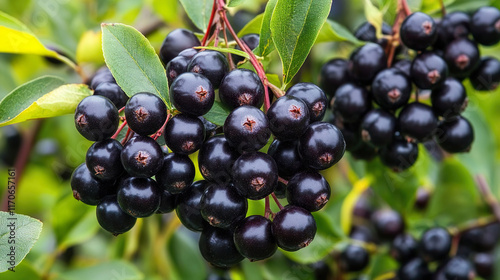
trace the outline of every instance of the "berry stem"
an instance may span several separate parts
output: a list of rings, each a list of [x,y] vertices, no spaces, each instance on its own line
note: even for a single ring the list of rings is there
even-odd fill
[[[125,137],[122,139],[121,144],[123,145],[128,141],[129,135],[130,135],[132,130],[129,128],[128,127]]]
[[[391,66],[394,59],[395,52],[397,47],[401,44],[400,37],[400,31],[401,25],[404,20],[411,12],[411,11],[406,0],[398,0],[397,5],[397,15],[393,25],[392,32],[393,34],[389,40],[388,44],[386,48],[386,52],[388,56],[388,67]]]
[[[284,207],[282,205],[279,201],[279,200],[273,192],[271,195],[273,198],[275,202],[281,211]]]
[[[123,122],[112,137],[110,138],[115,139],[117,138],[119,134],[127,124],[127,122],[125,119]]]
[[[269,196],[266,196],[265,199],[265,215],[264,215],[266,219],[269,219],[272,214],[272,212],[270,206],[270,201]]]
[[[278,181],[286,185],[288,185],[288,181],[280,177],[278,177]]]
[[[152,137],[155,141],[161,136],[163,132],[165,127],[171,116],[170,112],[168,112],[167,117],[163,125],[162,126]]]
[[[225,29],[225,24],[226,23],[222,22],[223,33],[225,42],[225,47],[228,47],[228,41],[229,43],[227,36],[226,27]],[[227,55],[228,57],[230,69],[231,71],[235,69],[235,65],[233,59],[232,60],[232,55],[228,53]]]
[[[208,25],[207,29],[201,43],[203,45],[201,46],[206,46],[207,40],[210,32],[210,28],[212,27],[214,19],[216,14],[217,0],[214,0],[212,9],[211,14]]]
[[[121,108],[117,111],[120,113],[124,111],[125,107],[125,106]]]
[[[476,185],[477,185],[479,191],[483,197],[483,198],[488,204],[497,220],[498,221],[500,222],[500,204],[491,191],[491,189],[484,176],[480,174],[475,176]]]

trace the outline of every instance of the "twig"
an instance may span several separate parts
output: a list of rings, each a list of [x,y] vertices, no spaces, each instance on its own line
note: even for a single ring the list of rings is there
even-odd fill
[[[275,202],[281,211],[283,208],[284,208],[281,203],[280,203],[278,199],[274,193],[271,194],[271,195],[273,198]]]
[[[288,185],[288,181],[280,177],[278,177],[278,181],[286,185]]]
[[[126,119],[120,126],[115,133],[115,134],[110,138],[115,139],[117,138],[119,134],[127,124],[127,123]]]
[[[476,175],[475,178],[478,189],[481,194],[490,207],[498,222],[499,220],[500,222],[500,204],[491,191],[490,187],[487,182],[483,175]]]
[[[160,137],[163,132],[165,127],[171,116],[170,111],[167,115],[167,116],[166,120],[160,129],[154,134],[152,138],[155,140],[156,140]]]
[[[217,0],[214,0],[211,13],[210,19],[208,25],[207,30],[201,42],[202,46],[206,46],[207,40],[210,32],[211,26],[212,28],[213,23],[217,8]]]
[[[270,201],[269,196],[266,196],[265,199],[265,218],[268,219],[269,219],[272,214],[273,214],[270,207]]]

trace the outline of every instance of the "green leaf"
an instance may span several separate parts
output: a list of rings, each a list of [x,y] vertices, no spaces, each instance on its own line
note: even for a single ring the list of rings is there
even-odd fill
[[[228,0],[227,2],[227,6],[230,7],[235,7],[243,3],[246,0]]]
[[[30,264],[28,260],[25,260],[15,267],[15,271],[13,274],[11,271],[7,271],[0,274],[0,278],[3,280],[15,280],[24,279],[35,280],[39,280],[42,278],[41,277],[35,268]]]
[[[179,20],[180,13],[178,13],[178,1],[176,0],[149,0],[153,2],[151,3],[152,7],[152,10],[157,14],[166,22],[175,22]]]
[[[176,270],[179,279],[184,279],[201,280],[205,279],[206,275],[205,263],[200,254],[199,251],[197,242],[190,236],[179,230],[177,230],[170,239],[168,247],[174,269]],[[198,269],[193,269],[194,266]]]
[[[208,28],[208,24],[210,19],[212,8],[214,2],[211,0],[179,0],[184,8],[189,18],[191,19],[195,26],[204,31]]]
[[[266,56],[271,53],[275,49],[271,33],[271,26],[270,26],[275,7],[278,1],[279,0],[269,0],[266,6],[265,11],[262,18],[260,32],[259,44],[256,49],[256,54],[260,56]]]
[[[74,113],[79,102],[84,98],[92,94],[92,92],[86,85],[78,84],[72,84],[64,85],[64,81],[59,78],[51,76],[45,76],[29,82],[15,89],[4,98],[0,103],[0,126],[8,125],[21,122],[32,119],[55,117],[61,115]]]
[[[282,61],[284,85],[288,84],[299,70],[306,59],[328,15],[333,0],[278,0],[271,19],[271,36]]]
[[[211,50],[238,55],[246,58],[249,59],[250,57],[246,52],[239,50],[231,48],[220,47],[206,46],[202,46],[198,47],[194,47],[194,49],[204,49]]]
[[[354,44],[359,45],[363,44],[363,42],[359,41],[349,30],[340,24],[336,22],[331,20],[327,20],[322,27],[318,36],[315,43],[330,42],[349,42]]]
[[[203,116],[204,118],[213,123],[220,126],[223,126],[225,121],[227,117],[231,111],[227,108],[220,102],[215,100],[214,104],[209,112]]]
[[[41,42],[26,26],[16,19],[3,12],[0,11],[0,37],[4,39],[0,45],[0,53],[6,53],[29,54],[51,57],[60,60],[74,68],[76,67],[72,61],[66,57],[61,55],[54,51],[47,49]]]
[[[100,263],[96,265],[83,268],[79,268],[70,270],[61,274],[55,279],[60,280],[79,280],[83,279],[102,280],[118,279],[135,280],[139,280],[144,279],[144,275],[132,264],[128,262],[120,260],[104,263]]]
[[[260,14],[255,17],[250,21],[239,31],[237,35],[241,38],[243,35],[255,33],[255,34],[259,34],[261,29],[263,17],[264,17],[264,13]]]
[[[69,231],[60,245],[63,248],[67,248],[74,245],[83,243],[85,241],[91,238],[97,233],[99,229],[99,225],[96,221],[96,217],[95,210],[91,209],[83,216],[79,217],[78,222],[74,226],[69,229]]]
[[[376,30],[377,38],[380,38],[382,34],[382,30],[381,32],[383,21],[383,14],[378,8],[374,6],[371,0],[364,0],[364,6],[365,16],[368,22],[369,22],[374,26]]]
[[[369,279],[376,279],[380,276],[397,270],[399,266],[398,264],[393,257],[386,253],[385,254],[379,253],[380,254],[373,255],[371,258],[370,264],[370,268],[367,273],[369,275]],[[382,278],[385,279],[391,279],[394,277],[389,277],[391,278]]]
[[[0,212],[0,254],[2,257],[2,262],[0,262],[0,273],[9,270],[15,270],[15,268],[25,257],[29,252],[39,237],[42,229],[42,222],[31,217],[11,212]]]
[[[119,24],[102,24],[103,48],[104,57],[107,65],[118,83],[128,96],[132,96],[137,93],[142,92],[149,92],[160,96],[166,103],[168,108],[171,109],[168,93],[168,84],[165,70],[161,62],[154,49],[146,38],[138,31],[130,26]]]

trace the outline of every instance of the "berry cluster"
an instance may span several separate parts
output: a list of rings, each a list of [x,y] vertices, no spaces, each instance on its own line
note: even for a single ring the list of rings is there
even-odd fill
[[[468,78],[475,89],[479,91],[487,91],[495,89],[500,81],[500,61],[491,57],[481,57],[478,44],[489,46],[496,44],[500,41],[500,11],[493,7],[483,7],[474,12],[471,16],[463,12],[447,13],[440,21],[436,21],[428,15],[420,12],[413,13],[404,19],[399,29],[383,25],[381,32],[391,38],[399,38],[404,46],[396,48],[388,43],[388,39],[377,39],[374,27],[368,23],[363,24],[355,33],[357,38],[369,42],[354,51],[348,60],[338,58],[329,61],[323,65],[321,72],[321,87],[332,98],[331,103],[333,114],[332,122],[341,128],[346,140],[346,148],[355,158],[369,160],[378,155],[383,164],[397,171],[405,170],[414,164],[418,156],[418,143],[434,139],[445,152],[452,153],[468,152],[475,137],[471,123],[460,115],[466,108],[468,100],[466,90],[461,81]],[[389,65],[396,51],[398,54],[396,63]],[[410,61],[410,53],[416,53],[416,56]]]
[[[262,80],[252,71],[238,68],[231,70],[226,56],[219,52],[210,50],[198,51],[192,48],[201,44],[196,36],[188,30],[178,29],[167,35],[160,52],[170,84],[169,97],[176,110],[171,112],[158,96],[145,92],[135,94],[124,104],[97,94],[99,88],[108,89],[113,76],[103,70],[92,79],[92,86],[96,88],[96,95],[85,98],[78,106],[75,113],[75,127],[87,139],[95,142],[88,150],[85,162],[74,171],[71,181],[74,197],[84,203],[97,206],[97,220],[104,229],[116,235],[131,230],[137,219],[157,213],[167,213],[174,210],[184,226],[193,231],[201,231],[199,246],[202,255],[209,262],[218,267],[232,266],[243,259],[260,260],[273,256],[278,247],[290,251],[296,251],[308,245],[315,238],[316,222],[311,212],[321,210],[329,200],[331,191],[328,182],[318,171],[331,167],[342,158],[345,148],[344,136],[333,124],[322,122],[327,106],[327,97],[320,88],[312,84],[301,83],[291,87],[285,95],[278,99],[264,112],[260,109],[266,97]],[[215,101],[216,93],[223,105],[231,109],[222,129],[207,120],[202,116],[209,112]],[[247,216],[248,200],[266,199],[266,210],[264,215]],[[198,167],[204,180],[194,181],[196,168],[189,156],[198,151]],[[269,207],[270,196],[281,209],[273,214]],[[129,129],[121,142],[115,140],[126,125]],[[282,207],[277,197],[286,197],[289,205]],[[242,39],[250,45],[255,39],[255,34]],[[166,144],[163,148],[156,140],[162,135]],[[266,154],[263,148],[272,141]]]
[[[356,223],[351,229],[349,237],[359,243],[354,243],[344,248],[339,257],[343,272],[359,272],[368,267],[370,260],[370,253],[363,244],[389,245],[390,249],[390,254],[399,264],[399,268],[396,273],[398,280],[440,279],[447,280],[464,280],[475,279],[475,275],[487,279],[492,278],[494,267],[494,257],[492,252],[500,238],[500,223],[495,223],[473,228],[456,234],[455,239],[446,228],[438,227],[432,227],[422,233],[419,240],[405,230],[405,221],[399,213],[389,208],[384,208],[374,211],[369,199],[363,195],[356,205],[353,213],[356,218]],[[421,201],[416,201],[415,207],[422,209]],[[459,242],[453,245],[453,241],[459,238]]]

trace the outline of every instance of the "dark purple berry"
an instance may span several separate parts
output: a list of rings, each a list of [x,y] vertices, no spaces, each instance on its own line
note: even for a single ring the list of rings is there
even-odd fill
[[[470,79],[471,83],[476,90],[483,91],[490,91],[495,90],[498,86],[500,82],[500,62],[498,59],[491,57],[486,57],[482,59],[482,60],[476,70],[471,74]]]
[[[298,83],[288,89],[285,96],[293,96],[302,100],[307,106],[309,110],[310,122],[314,122],[322,120],[326,112],[327,104],[328,100],[323,90],[314,84],[310,83]]]
[[[429,270],[427,263],[421,258],[418,257],[411,260],[405,264],[400,267],[397,272],[397,280],[424,280],[431,279],[432,274]]]
[[[201,214],[206,221],[212,226],[222,228],[228,228],[238,222],[245,218],[247,212],[248,206],[247,200],[237,192],[234,186],[230,185],[222,185],[210,184],[205,190],[200,203]]]
[[[379,152],[379,155],[382,163],[396,172],[400,172],[409,168],[414,165],[418,157],[418,146],[416,143],[402,139],[396,139],[390,144],[381,148]]]
[[[178,56],[174,58],[166,65],[166,71],[168,82],[170,86],[176,78],[180,75],[186,72],[187,72],[187,66],[190,60],[190,59],[187,58],[183,56]]]
[[[425,52],[419,55],[414,59],[411,67],[410,76],[417,87],[421,89],[433,89],[443,84],[448,76],[448,67],[445,61],[441,57],[436,54],[432,52]]]
[[[272,230],[275,238],[279,247],[287,251],[296,251],[309,245],[314,239],[317,229],[315,220],[311,213],[301,207],[289,205],[284,208],[277,213],[273,221]]]
[[[272,222],[262,216],[254,215],[246,218],[239,223],[234,232],[234,238],[235,246],[242,255],[252,261],[262,260],[270,257],[277,251],[277,245],[274,237],[272,233]]]
[[[395,238],[395,237],[403,232],[405,228],[405,223],[401,215],[397,212],[391,209],[384,209],[376,211],[372,216],[371,220],[374,226],[374,227],[378,234],[382,239],[391,240]]]
[[[364,116],[372,107],[370,95],[368,91],[365,88],[352,83],[346,83],[338,88],[336,92],[334,97],[333,110],[335,115],[340,118],[341,121],[345,123],[355,123],[360,121]]]
[[[124,171],[123,167],[121,163],[120,156],[123,148],[121,144],[117,140],[111,139],[107,139],[102,141],[94,143],[89,149],[86,154],[86,164],[93,177],[99,180],[114,180],[118,178]]]
[[[416,196],[415,199],[415,208],[421,210],[422,210],[426,209],[430,200],[431,196],[431,192],[427,189],[424,187],[419,187],[417,190]]]
[[[402,59],[393,64],[392,67],[397,69],[404,73],[407,77],[411,77],[410,70],[411,72],[411,69],[412,61],[411,61],[407,59]]]
[[[478,253],[473,257],[474,266],[477,276],[487,279],[490,279],[494,273],[495,267],[495,257],[490,253]]]
[[[382,40],[378,40],[376,32],[376,28],[369,22],[365,22],[359,26],[354,33],[354,36],[358,39],[362,41],[370,42],[375,43],[380,43],[378,42]],[[388,24],[384,22],[382,25],[382,29],[381,31],[383,35],[391,35],[392,33],[392,28]]]
[[[466,152],[470,151],[472,143],[474,140],[474,131],[472,126],[468,120],[460,116],[447,121],[442,122],[439,126],[436,133],[435,138],[441,148],[446,151],[450,153],[457,153]]]
[[[445,50],[444,57],[445,61],[447,62],[450,74],[451,75],[460,79],[463,79],[469,76],[473,70],[477,67],[480,62],[480,53],[477,44],[471,41],[466,38],[461,38],[455,40],[448,44]]]
[[[447,78],[444,84],[440,87],[433,90],[431,94],[431,98],[432,108],[436,115],[441,116],[446,119],[448,119],[457,116],[464,111],[468,104],[468,100],[465,88],[461,82],[453,78]]]
[[[221,52],[215,51],[206,50],[200,52],[193,57],[188,65],[188,71],[200,74],[206,77],[211,83],[215,89],[219,88],[220,83],[224,77],[229,71],[229,66],[228,62],[226,58]]]
[[[96,208],[96,212],[97,220],[101,227],[114,235],[118,235],[126,232],[133,228],[136,222],[136,218],[131,216],[123,211],[118,204],[116,195],[107,196],[100,201]]]
[[[432,228],[425,231],[420,240],[419,246],[421,255],[427,260],[435,261],[447,259],[451,248],[452,238],[446,229],[439,227],[435,227],[437,228]]]
[[[79,103],[76,109],[74,119],[76,128],[80,134],[88,140],[93,141],[100,141],[109,138],[114,134],[118,127],[119,119],[118,111],[114,104],[107,98],[99,95],[93,95],[85,98]]]
[[[178,114],[168,121],[165,127],[164,132],[165,143],[174,153],[185,154],[190,154],[195,152],[201,148],[205,137],[205,128],[202,121],[195,116],[184,114]]]
[[[233,109],[243,105],[250,105],[259,108],[261,107],[264,101],[264,87],[261,81],[255,72],[245,69],[235,69],[230,72],[223,78],[219,88],[219,95],[221,102],[228,106],[229,108]]]
[[[116,83],[116,82],[113,76],[110,71],[107,67],[101,67],[96,73],[93,77],[90,84],[90,88],[94,90],[102,83]]]
[[[394,238],[391,247],[391,253],[392,257],[398,261],[399,263],[403,264],[418,256],[418,242],[411,234],[407,233],[402,233]]]
[[[121,209],[128,214],[136,218],[143,217],[147,217],[155,213],[158,209],[160,205],[161,190],[159,188],[157,184],[153,179],[145,178],[130,177],[125,179],[120,183],[120,187],[117,194],[117,199]]]
[[[211,137],[215,136],[219,127],[215,124],[209,121],[203,117],[202,116],[198,116],[198,117],[202,122],[204,126],[205,130],[205,141]]]
[[[130,98],[125,107],[125,116],[128,125],[132,130],[140,135],[146,136],[155,133],[162,127],[166,120],[167,116],[167,109],[163,100],[156,95],[144,92],[145,93],[138,93]]]
[[[202,232],[199,241],[199,250],[206,261],[217,267],[230,267],[235,265],[245,258],[238,252],[233,239],[233,232],[227,229],[218,228],[210,226],[206,226]]]
[[[449,260],[444,269],[444,273],[447,279],[452,280],[464,280],[475,279],[475,274],[472,265],[470,261],[464,258],[457,256]]]
[[[348,61],[344,59],[339,58],[335,58],[327,62],[322,66],[321,71],[319,84],[323,90],[328,96],[333,97],[336,91],[339,87],[345,83],[350,81],[348,70]]]
[[[168,62],[177,56],[182,51],[186,49],[201,45],[199,40],[194,33],[188,30],[179,28],[172,31],[167,35],[162,44],[159,55],[164,65],[168,64]]]
[[[333,124],[321,122],[315,122],[317,123],[310,124],[303,135],[299,138],[299,152],[305,164],[310,167],[319,170],[327,169],[335,164],[343,157],[345,150],[345,142],[342,133]]]
[[[241,37],[240,40],[244,42],[249,48],[250,50],[254,50],[258,45],[260,39],[259,34],[251,33],[252,34],[247,34]],[[244,57],[238,55],[232,54],[231,55],[233,60],[235,64],[237,64],[245,59],[244,58]],[[234,49],[241,50],[241,49],[238,44]]]
[[[412,91],[412,85],[409,77],[399,70],[395,68],[389,68],[378,73],[372,84],[372,94],[375,102],[383,108],[389,110],[395,110],[407,104]]]
[[[298,141],[282,141],[275,139],[271,144],[269,148],[267,153],[273,158],[276,163],[278,170],[278,174],[283,178],[287,179],[303,169],[303,166],[298,149]]]
[[[458,11],[445,14],[438,26],[438,37],[434,47],[443,48],[452,41],[459,38],[467,38],[470,32],[470,27],[471,19],[469,15],[463,12]]]
[[[198,53],[198,50],[193,48],[189,48],[180,52],[178,55],[179,56],[187,58],[189,60],[195,55]]]
[[[214,89],[210,81],[202,75],[195,73],[183,73],[171,84],[169,95],[171,100],[176,109],[183,113],[199,116],[203,115],[209,112],[215,101],[215,96]]]
[[[366,114],[361,123],[361,136],[364,142],[369,143],[374,146],[381,147],[385,146],[391,143],[393,139],[393,136],[396,130],[396,125],[397,121],[395,117],[390,113],[382,109],[373,109]]]
[[[413,102],[405,106],[400,113],[398,119],[398,123],[400,131],[403,135],[413,140],[422,142],[429,139],[433,136],[436,131],[438,124],[438,120],[431,107],[425,104],[417,102]]]
[[[479,44],[487,46],[492,46],[500,42],[500,12],[497,8],[493,7],[481,7],[472,15],[471,26],[471,32],[474,38]]]
[[[124,146],[121,155],[121,162],[127,172],[131,175],[137,177],[150,177],[155,175],[162,167],[163,155],[163,151],[157,142],[150,137],[142,136],[136,136],[128,141]]]
[[[343,271],[348,272],[356,272],[361,271],[368,266],[370,260],[370,256],[368,252],[365,248],[355,245],[348,245],[342,252],[340,255],[340,265]]]
[[[331,192],[330,186],[324,177],[320,174],[316,172],[300,172],[293,176],[289,181],[287,187],[287,199],[289,203],[303,208],[311,212],[317,211],[323,208],[329,200]]]
[[[437,30],[436,25],[433,19],[428,15],[421,12],[415,12],[408,16],[403,22],[401,26],[400,32],[401,40],[405,46],[409,47],[408,48],[421,51],[433,44],[437,37]]]
[[[195,167],[193,163],[189,157],[185,155],[175,153],[171,153],[164,156],[163,159],[162,169],[157,173],[155,177],[158,183],[159,187],[163,188],[173,194],[177,194],[182,192],[192,184],[195,176]]]
[[[202,231],[205,222],[202,216],[200,211],[201,207],[201,198],[206,188],[210,184],[206,181],[203,180],[195,182],[183,192],[177,196],[176,201],[176,212],[177,216],[183,225],[187,228],[192,231]]]
[[[120,86],[115,83],[108,82],[105,82],[101,83],[95,88],[94,95],[98,95],[103,96],[109,99],[117,108],[121,108],[125,106],[129,98],[125,93],[120,87]]]
[[[202,176],[209,181],[221,184],[227,184],[231,179],[231,169],[236,159],[238,158],[239,154],[231,148],[224,135],[216,135],[207,140],[202,146],[198,155],[198,163]]]
[[[309,111],[306,104],[301,99],[291,96],[285,95],[274,102],[267,112],[267,117],[269,121],[269,126],[271,131],[275,137],[281,140],[294,140],[299,138],[303,134],[310,122]]]
[[[232,170],[232,175],[234,186],[244,197],[254,200],[259,200],[271,194],[275,190],[278,180],[278,171],[277,166],[274,160],[270,155],[259,152],[253,153],[246,153],[240,156],[234,163]]]
[[[370,84],[377,74],[377,73],[387,67],[387,58],[383,48],[379,45],[374,43],[367,43],[367,44],[357,49],[351,54],[349,62],[348,69],[350,76],[359,82],[365,85]]]
[[[105,182],[101,182],[92,177],[85,163],[83,163],[77,167],[72,174],[70,182],[73,193],[74,198],[86,204],[91,205],[97,205],[101,199],[107,195],[112,193],[113,189],[113,183]]]
[[[169,213],[176,209],[176,196],[165,190],[162,190],[160,196],[160,205],[157,211],[155,212],[158,214],[162,214]]]

